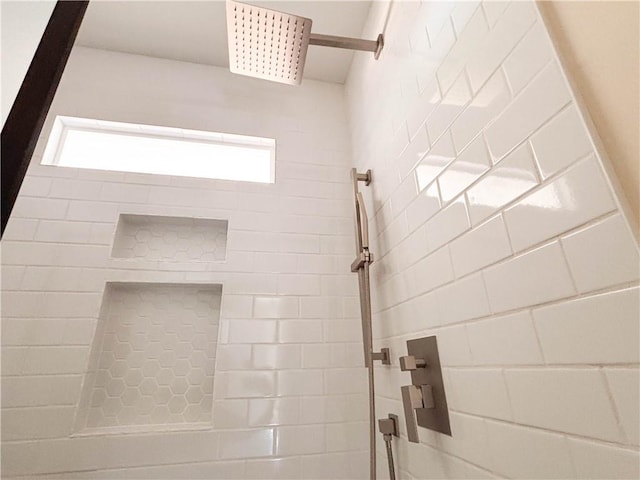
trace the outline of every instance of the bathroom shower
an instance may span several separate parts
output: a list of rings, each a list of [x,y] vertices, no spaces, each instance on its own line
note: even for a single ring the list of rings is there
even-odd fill
[[[312,19],[233,1],[227,0],[226,4],[229,63],[231,72],[275,82],[296,85],[301,85],[309,44],[373,52],[374,58],[378,59],[384,45],[383,33],[379,34],[376,41],[316,34],[312,32]],[[358,276],[364,364],[367,369],[368,384],[369,436],[369,458],[370,480],[376,480],[376,418],[374,361],[379,361],[384,365],[391,365],[389,348],[383,348],[377,352],[373,350],[372,331],[372,315],[370,281],[370,266],[375,259],[369,247],[368,217],[363,196],[359,189],[360,181],[368,187],[373,179],[371,169],[361,174],[354,167],[351,172],[355,218],[355,236],[356,256],[349,269]],[[400,358],[401,371],[412,371],[412,384],[402,387],[402,394],[405,418],[410,442],[418,442],[417,430],[418,424],[450,435],[449,419],[435,337],[413,341],[428,343],[429,347]],[[393,461],[392,439],[399,436],[397,415],[390,414],[378,421],[378,428],[384,439],[390,480],[395,480],[395,469]],[[408,368],[413,363],[420,364],[420,368]]]
[[[384,45],[383,34],[379,34],[376,41],[315,34],[311,32],[312,19],[233,1],[227,0],[226,4],[229,63],[231,72],[274,82],[296,85],[301,84],[309,44],[373,52],[377,61]],[[372,172],[358,173],[354,167],[351,172],[355,215],[355,235],[356,257],[349,268],[358,278],[364,362],[368,375],[369,445],[369,458],[370,480],[376,480],[376,418],[374,361],[379,361],[384,365],[391,365],[389,348],[383,348],[377,352],[373,351],[372,332],[372,316],[370,282],[370,266],[375,259],[369,247],[368,217],[363,196],[359,189],[360,181],[367,186],[372,182]],[[404,386],[402,392],[405,416],[410,441],[417,442],[417,426],[420,425],[450,434],[447,409],[435,344],[435,337],[431,337],[436,357],[428,364],[437,368],[422,368],[412,375],[412,385]],[[399,436],[397,415],[389,414],[387,418],[379,419],[378,428],[384,439],[390,480],[395,480],[395,469],[393,461],[392,439]],[[432,349],[428,352],[419,351],[421,357],[406,356],[401,358],[402,371],[408,370],[405,359],[413,359],[425,367],[427,354],[432,355]],[[435,390],[427,381],[439,380]],[[429,418],[431,422],[427,425],[424,418]]]
[[[256,7],[227,2],[40,2],[42,9],[21,2],[2,2],[3,61],[18,77],[16,101],[6,111],[2,145],[29,138],[30,150],[15,152],[24,171],[9,170],[18,195],[2,234],[1,478],[6,479],[338,479],[361,480],[497,478],[640,479],[640,342],[640,255],[637,218],[615,183],[631,179],[616,152],[604,152],[568,63],[558,53],[554,40],[578,40],[580,29],[562,29],[556,39],[552,27],[563,8],[533,0],[484,1],[246,0]],[[618,38],[618,46],[604,54],[629,66],[628,38],[638,4],[594,2],[598,46]],[[631,105],[622,80],[634,80],[606,63],[591,41],[587,47],[584,72],[605,71],[617,98]],[[12,61],[31,32],[34,51],[24,53],[25,80]],[[387,44],[377,60],[373,54],[381,31]],[[307,46],[320,44],[368,49],[364,52]],[[46,98],[28,100],[30,87],[47,92]],[[227,7],[230,11],[232,52],[227,43]],[[630,123],[615,117],[609,126],[615,130]],[[45,66],[57,69],[57,75],[36,74]],[[37,125],[24,125],[38,111]]]

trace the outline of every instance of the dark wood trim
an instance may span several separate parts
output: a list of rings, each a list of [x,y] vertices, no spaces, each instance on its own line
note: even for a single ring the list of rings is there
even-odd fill
[[[53,11],[1,133],[1,195],[2,199],[1,210],[1,231],[3,234],[32,156],[43,125],[63,72],[89,2],[85,1],[71,1],[59,0]]]

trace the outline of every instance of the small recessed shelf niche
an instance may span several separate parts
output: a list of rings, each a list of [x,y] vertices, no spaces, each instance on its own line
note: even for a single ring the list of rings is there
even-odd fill
[[[128,214],[120,214],[111,257],[152,261],[177,262],[201,262],[222,261],[226,260],[226,251],[228,224],[227,220]]]
[[[212,284],[107,283],[103,299],[100,317],[96,331],[75,424],[76,434],[142,432],[209,428],[211,424],[214,372],[222,289],[222,285]]]

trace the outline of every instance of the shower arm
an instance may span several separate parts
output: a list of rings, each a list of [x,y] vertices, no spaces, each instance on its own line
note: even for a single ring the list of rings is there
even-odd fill
[[[379,34],[376,41],[355,38],[311,33],[309,39],[309,45],[325,46],[330,47],[362,51],[373,52],[375,59],[378,59],[384,45],[383,35]]]

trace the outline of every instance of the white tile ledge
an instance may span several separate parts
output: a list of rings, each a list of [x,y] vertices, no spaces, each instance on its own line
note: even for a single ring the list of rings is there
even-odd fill
[[[169,424],[163,425],[136,425],[98,428],[92,429],[86,429],[82,431],[72,433],[68,438],[79,438],[92,437],[130,435],[150,434],[159,433],[174,433],[200,431],[219,431],[219,429],[214,429],[211,423],[202,423],[190,425],[180,424],[173,425]]]

